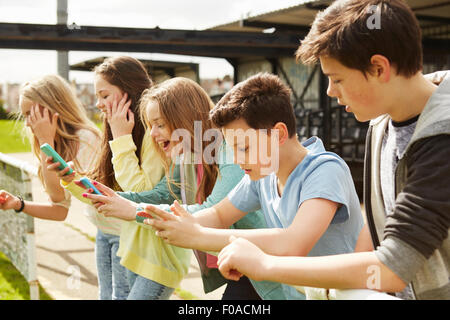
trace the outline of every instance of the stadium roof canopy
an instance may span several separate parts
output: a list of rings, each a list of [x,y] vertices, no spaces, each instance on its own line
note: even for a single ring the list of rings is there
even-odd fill
[[[323,10],[329,6],[333,1],[329,0],[315,0],[317,1],[306,0],[297,5],[286,8],[249,17],[211,28],[210,30],[220,31],[259,32],[265,30],[275,32],[279,31],[283,32],[296,33],[300,35],[304,35],[308,32],[313,21],[318,11]],[[406,0],[418,19],[422,29],[425,47],[439,49],[450,50],[450,1],[446,0]]]
[[[284,56],[292,56],[299,44],[299,40],[306,34],[317,12],[327,7],[333,1],[327,0],[301,1],[298,5],[250,17],[204,30],[176,30],[155,28],[151,29],[137,28],[124,28],[89,26],[45,25],[9,23],[0,23],[0,48],[64,50],[133,52],[149,52],[214,57],[219,57],[231,59],[253,56],[272,58]],[[415,13],[422,27],[424,40],[424,49],[448,52],[450,45],[450,0],[406,0]],[[261,32],[271,28],[272,32]]]
[[[151,60],[139,59],[139,61],[143,63],[147,70],[152,76],[156,76],[161,73],[164,73],[172,77],[176,75],[177,71],[191,70],[198,73],[199,64],[195,63],[191,63],[177,62],[167,61]],[[107,57],[103,56],[73,64],[70,66],[70,70],[77,71],[90,71],[97,65],[103,62]]]

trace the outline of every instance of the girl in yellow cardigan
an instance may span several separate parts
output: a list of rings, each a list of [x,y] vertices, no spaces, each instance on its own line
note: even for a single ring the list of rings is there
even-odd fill
[[[137,60],[131,57],[121,56],[107,59],[95,68],[95,90],[97,98],[97,106],[104,114],[104,132],[100,155],[94,168],[89,177],[97,180],[117,191],[132,191],[137,192],[152,189],[164,175],[164,168],[150,136],[150,132],[146,130],[139,118],[139,102],[142,92],[152,86],[152,82],[144,66]],[[132,286],[129,282],[129,263],[121,261],[120,256],[127,255],[127,244],[130,238],[134,238],[137,228],[133,225],[116,218],[102,216],[90,205],[90,218],[98,228],[96,239],[96,252],[99,286],[99,298],[103,300],[118,299],[127,299]],[[70,177],[64,176],[66,170],[61,170],[59,174],[66,189],[71,191],[73,195],[89,204],[77,191],[82,190],[73,181],[76,176],[75,172]],[[52,168],[57,171],[56,167]]]
[[[151,88],[143,94],[141,105],[142,119],[151,127],[151,135],[158,145],[162,158],[166,160],[166,176],[153,190],[142,192],[121,192],[119,197],[116,192],[96,182],[99,190],[107,196],[84,195],[88,198],[93,199],[100,212],[106,216],[115,216],[139,226],[134,239],[129,238],[127,256],[122,255],[122,263],[126,261],[141,274],[164,286],[159,293],[159,299],[168,298],[169,294],[176,288],[187,273],[192,251],[168,244],[156,235],[152,227],[138,222],[135,218],[139,202],[158,204],[166,208],[176,199],[181,199],[189,211],[193,213],[205,207],[209,207],[222,200],[241,179],[245,173],[233,161],[232,150],[224,144],[221,132],[214,128],[208,114],[213,105],[205,91],[194,81],[184,78],[173,78]],[[280,293],[279,285],[266,283],[258,286],[257,293],[247,278],[240,282],[229,282],[223,299],[248,299],[273,298],[275,292]],[[213,259],[209,259],[205,253],[196,252],[201,271],[205,292],[211,292],[227,282],[213,265]],[[253,212],[236,223],[233,227],[240,228],[263,228],[267,225],[260,213]],[[142,297],[156,286],[145,286],[141,276],[138,276],[128,299]],[[138,282],[140,291],[135,290]]]

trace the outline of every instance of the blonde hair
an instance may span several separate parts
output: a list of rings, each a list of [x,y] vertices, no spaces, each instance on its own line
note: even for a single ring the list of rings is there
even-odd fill
[[[48,75],[33,81],[24,83],[21,88],[20,93],[21,99],[26,99],[40,105],[48,110],[51,116],[55,113],[59,114],[57,121],[55,140],[55,151],[59,153],[64,160],[74,162],[75,169],[82,174],[84,174],[80,165],[76,158],[79,148],[80,140],[77,134],[77,130],[84,129],[89,130],[100,138],[100,131],[89,119],[84,108],[76,96],[69,84],[61,77],[57,75]],[[32,133],[30,139],[33,152],[40,162],[40,146],[36,137]],[[43,183],[42,169],[40,165],[38,169],[39,177]]]
[[[151,101],[155,101],[158,105],[161,116],[171,132],[177,129],[184,129],[189,132],[191,139],[191,150],[194,155],[194,139],[195,135],[194,126],[194,121],[201,121],[202,127],[201,137],[203,137],[204,132],[213,128],[213,124],[209,117],[210,110],[215,106],[208,95],[200,85],[189,79],[180,77],[176,77],[165,81],[164,82],[144,91],[141,100],[141,118],[146,126],[151,127],[147,107]],[[219,173],[218,163],[206,164],[205,159],[201,157],[204,173],[200,185],[197,190],[196,198],[200,196],[201,201],[205,201],[206,197],[211,193]],[[175,184],[171,178],[174,170],[174,165],[169,157],[168,159],[160,146],[154,141],[158,151],[163,161],[170,192],[174,195],[170,186],[171,184]],[[201,146],[202,154],[206,146],[204,141],[201,141]]]

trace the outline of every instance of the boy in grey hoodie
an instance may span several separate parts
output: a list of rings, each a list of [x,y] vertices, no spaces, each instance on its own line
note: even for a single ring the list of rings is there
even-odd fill
[[[365,202],[367,225],[360,234],[355,252],[351,254],[309,258],[269,256],[244,239],[235,239],[219,254],[219,267],[224,276],[236,280],[243,274],[256,280],[268,280],[311,287],[347,289],[366,288],[395,293],[403,299],[450,299],[450,241],[449,237],[450,211],[450,76],[439,75],[442,81],[439,86],[425,78],[421,72],[422,64],[421,30],[412,10],[402,0],[338,0],[317,16],[308,35],[303,41],[297,52],[297,58],[306,63],[320,62],[323,71],[329,78],[328,96],[333,97],[360,121],[371,121],[366,144],[365,175]]]

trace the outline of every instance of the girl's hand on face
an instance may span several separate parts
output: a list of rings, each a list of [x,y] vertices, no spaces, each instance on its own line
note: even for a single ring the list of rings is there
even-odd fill
[[[111,129],[112,134],[114,139],[124,135],[131,134],[135,123],[134,118],[134,114],[129,108],[132,101],[130,100],[127,101],[128,94],[126,92],[119,101],[118,96],[115,94],[113,102],[107,102],[106,109],[106,117]]]
[[[59,114],[55,112],[52,116],[49,111],[46,107],[42,107],[38,104],[35,104],[31,107],[29,116],[27,117],[27,121],[29,124],[33,133],[38,140],[40,145],[47,143],[53,146],[55,138],[57,126],[57,121]]]
[[[20,205],[21,205],[19,198],[16,197],[8,192],[4,190],[0,190],[0,209],[3,210],[7,210],[14,209],[16,210],[20,209]]]
[[[47,157],[46,160],[47,165],[47,169],[56,173],[59,178],[67,183],[69,183],[73,181],[75,177],[76,174],[73,162],[71,161],[66,164],[70,165],[62,170],[58,168],[60,164],[59,162],[53,163],[53,157]],[[70,175],[66,175],[66,174],[70,169],[70,167],[73,171]]]

